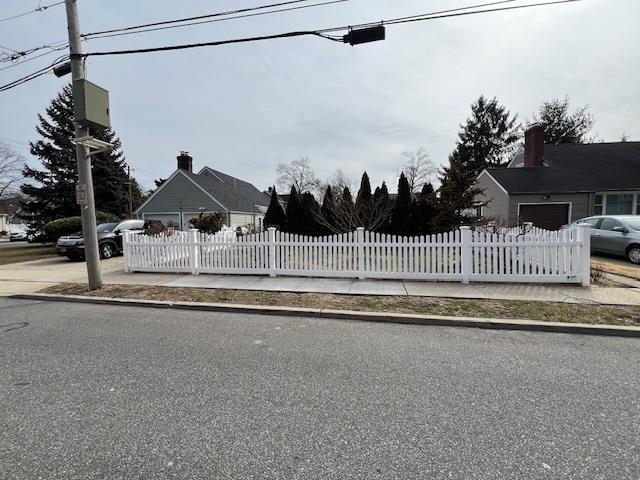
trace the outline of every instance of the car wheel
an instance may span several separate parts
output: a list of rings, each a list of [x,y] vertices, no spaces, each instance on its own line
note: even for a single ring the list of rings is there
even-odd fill
[[[640,245],[633,245],[627,250],[626,255],[629,261],[635,264],[640,264]]]
[[[115,252],[114,244],[110,243],[105,243],[100,245],[100,258],[103,259],[109,259],[113,257]]]

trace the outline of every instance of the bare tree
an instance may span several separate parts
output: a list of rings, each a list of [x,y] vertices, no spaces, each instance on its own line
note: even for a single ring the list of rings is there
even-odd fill
[[[4,197],[4,196],[17,193],[19,184],[23,177],[22,170],[25,164],[24,158],[13,150],[8,145],[0,143],[0,198]]]
[[[315,220],[323,227],[333,233],[342,233],[354,231],[358,227],[363,227],[369,231],[376,231],[387,222],[390,214],[391,204],[385,199],[373,199],[371,208],[364,209],[358,207],[349,195],[339,194],[328,201],[326,197],[321,209],[314,213]]]
[[[426,149],[421,147],[415,151],[406,151],[401,154],[405,160],[402,169],[409,183],[410,190],[415,193],[419,192],[426,183],[430,182],[437,172],[437,168],[430,159]]]
[[[304,157],[289,163],[281,163],[276,167],[277,179],[277,185],[283,191],[289,191],[293,185],[299,193],[311,192],[309,193],[316,193],[320,185],[320,181],[311,167],[310,158]]]
[[[343,192],[346,187],[351,191],[355,190],[356,183],[354,179],[349,177],[342,169],[337,169],[334,173],[330,178],[328,183],[335,192]]]

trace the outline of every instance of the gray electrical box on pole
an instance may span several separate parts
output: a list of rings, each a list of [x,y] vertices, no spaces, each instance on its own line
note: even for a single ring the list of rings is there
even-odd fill
[[[89,288],[92,290],[99,289],[102,285],[101,271],[97,237],[95,206],[91,166],[91,162],[87,146],[81,142],[76,142],[76,154],[78,173],[78,184],[77,191],[82,192],[81,199],[87,203],[80,204]],[[84,81],[85,74],[83,61],[80,55],[82,51],[78,14],[76,0],[65,0],[71,60],[71,69],[73,84]],[[79,124],[77,117],[74,121],[76,139],[81,139],[89,137],[88,127]],[[74,88],[74,104],[76,92]]]

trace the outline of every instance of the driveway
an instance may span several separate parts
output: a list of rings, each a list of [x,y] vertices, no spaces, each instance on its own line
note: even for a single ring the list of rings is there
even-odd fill
[[[13,264],[0,265],[0,294],[17,293],[31,293],[62,282],[87,283],[86,263],[82,261],[72,261],[64,257],[52,257],[43,259]],[[101,269],[104,283],[119,283],[123,284],[140,283],[154,285],[165,283],[175,279],[179,275],[167,274],[140,274],[132,275],[123,273],[123,257],[117,257],[101,261]]]
[[[637,339],[380,324],[288,317],[274,317],[25,301],[0,299],[0,454],[3,478],[284,479],[612,479],[640,479],[640,359]]]

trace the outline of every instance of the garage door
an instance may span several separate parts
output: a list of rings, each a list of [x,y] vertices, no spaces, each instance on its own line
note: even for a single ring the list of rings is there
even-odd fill
[[[531,222],[538,227],[550,230],[556,230],[563,225],[569,223],[569,212],[570,204],[566,203],[558,204],[541,204],[529,205],[519,204],[519,218],[521,222]]]

